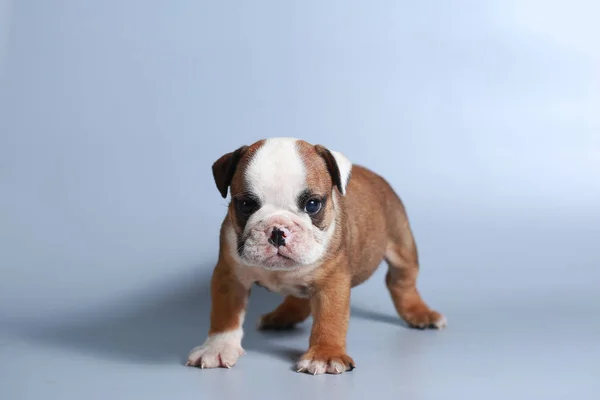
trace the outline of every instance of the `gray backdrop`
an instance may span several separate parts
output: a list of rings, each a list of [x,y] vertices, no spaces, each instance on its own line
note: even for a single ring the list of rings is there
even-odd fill
[[[574,398],[598,398],[600,361],[600,249],[600,28],[597,23],[600,6],[592,0],[561,2],[535,0],[443,1],[274,1],[252,2],[164,1],[0,0],[0,399],[55,398],[59,399],[259,397],[331,395],[358,399],[381,391],[386,398]],[[292,372],[293,362],[307,346],[310,320],[296,331],[279,335],[258,334],[253,330],[254,318],[276,305],[279,297],[257,289],[252,296],[244,343],[247,353],[233,370],[202,371],[181,366],[189,349],[204,340],[208,323],[208,280],[217,255],[217,230],[226,210],[212,180],[210,164],[224,153],[269,136],[295,136],[330,147],[386,176],[405,201],[419,245],[422,267],[419,284],[426,300],[449,317],[449,329],[437,333],[408,330],[396,317],[383,283],[384,269],[353,293],[348,349],[359,367],[349,375],[312,377]]]

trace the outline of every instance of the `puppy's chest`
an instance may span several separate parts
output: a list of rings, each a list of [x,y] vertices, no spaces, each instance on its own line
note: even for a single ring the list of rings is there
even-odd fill
[[[252,275],[255,284],[264,288],[272,292],[275,292],[285,296],[290,295],[300,298],[309,298],[312,292],[312,286],[310,281],[307,277],[289,274],[283,274],[276,271],[262,271]]]

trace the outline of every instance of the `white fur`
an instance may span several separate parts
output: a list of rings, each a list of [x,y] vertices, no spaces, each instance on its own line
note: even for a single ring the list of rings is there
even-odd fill
[[[446,317],[442,315],[439,320],[434,323],[434,326],[438,329],[442,329],[447,327],[448,323]]]
[[[243,233],[245,244],[242,256],[244,264],[274,270],[289,270],[294,265],[311,265],[321,259],[326,250],[336,225],[332,224],[323,232],[313,225],[308,214],[298,209],[297,199],[299,194],[307,188],[306,176],[307,172],[297,147],[298,140],[294,138],[273,138],[268,140],[257,150],[246,169],[245,177],[248,188],[261,201],[261,208],[249,218]],[[293,261],[280,260],[266,261],[271,257],[276,256],[278,249],[268,244],[268,232],[275,224],[287,227],[291,232],[287,245],[279,250],[281,254],[290,257]],[[348,170],[346,158],[340,158],[344,172]]]
[[[301,286],[308,286],[310,282],[310,278],[314,270],[320,264],[312,264],[298,268],[285,271],[268,269],[263,267],[244,266],[238,267],[237,275],[243,285],[250,286],[256,282],[260,282],[261,285],[271,291],[284,295],[293,295],[300,298],[304,298],[304,294],[297,288]]]
[[[213,368],[224,367],[229,368],[235,365],[240,356],[245,353],[241,345],[243,334],[242,324],[244,317],[244,312],[240,316],[240,323],[239,328],[227,332],[210,335],[201,346],[196,347],[190,351],[186,365],[191,366],[197,366],[203,368]]]
[[[306,186],[306,172],[304,164],[297,150],[297,138],[272,138],[265,141],[255,154],[247,167],[245,177],[253,191],[260,199],[277,209],[295,211],[296,197]]]
[[[311,374],[316,375],[327,373],[332,374],[340,374],[346,371],[346,367],[342,363],[334,361],[329,362],[317,360],[300,360],[297,365],[297,372],[306,372]]]

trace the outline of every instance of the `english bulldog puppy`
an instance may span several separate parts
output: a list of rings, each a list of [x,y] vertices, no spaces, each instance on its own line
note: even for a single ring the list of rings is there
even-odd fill
[[[251,287],[256,284],[286,296],[277,308],[260,319],[258,329],[288,329],[312,316],[313,320],[308,349],[296,364],[298,371],[316,375],[326,373],[338,374],[354,369],[355,363],[346,351],[346,337],[350,314],[350,292],[352,288],[366,281],[385,259],[388,266],[386,284],[398,314],[412,327],[437,329],[446,326],[446,317],[428,307],[418,292],[416,285],[419,267],[416,245],[402,201],[383,177],[363,167],[353,164],[341,153],[294,138],[269,138],[238,149],[219,158],[212,166],[213,176],[221,196],[225,199],[229,190],[231,198],[220,232],[220,248],[218,260],[212,275],[210,327],[206,341],[189,353],[187,365],[202,368],[233,367],[244,352],[242,347],[243,321]]]

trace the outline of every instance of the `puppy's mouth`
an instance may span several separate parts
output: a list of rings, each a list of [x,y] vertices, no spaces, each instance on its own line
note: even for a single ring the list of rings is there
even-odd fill
[[[295,261],[294,260],[290,255],[286,254],[282,251],[281,250],[277,250],[277,254],[276,252],[275,254],[276,257],[287,258],[289,260]]]
[[[275,260],[279,259],[280,260],[288,260],[294,262],[296,261],[293,256],[293,255],[286,251],[281,249],[277,249],[272,255],[267,255],[266,259],[271,259]]]
[[[290,270],[305,265],[304,261],[307,246],[305,242],[306,238],[302,236],[302,232],[288,232],[286,229],[282,230],[273,231],[272,235],[268,236],[269,230],[261,228],[248,229],[245,233],[238,234],[238,246],[237,250],[242,262],[248,265],[258,267],[263,267],[267,269],[279,269]]]
[[[282,268],[289,269],[287,268],[297,267],[298,263],[291,254],[285,254],[280,250],[272,254],[265,257],[261,263],[264,267],[271,268]]]
[[[292,261],[296,261],[294,260],[288,256],[285,255],[280,252],[278,252],[273,256],[270,258],[276,258],[288,260]]]

